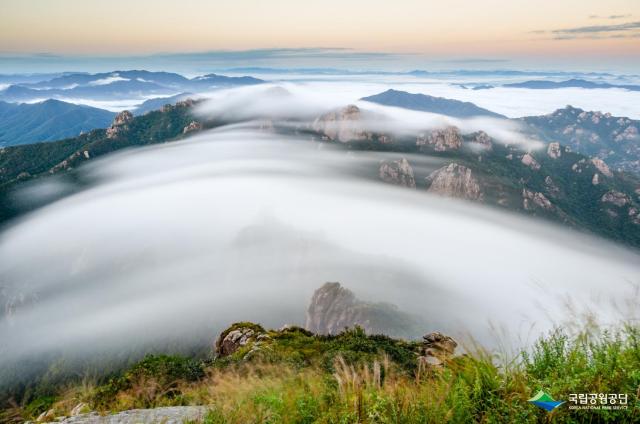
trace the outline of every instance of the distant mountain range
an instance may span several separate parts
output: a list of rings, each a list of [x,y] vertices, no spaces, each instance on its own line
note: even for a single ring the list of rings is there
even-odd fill
[[[179,101],[184,100],[188,98],[193,95],[190,93],[181,93],[176,95],[167,97],[162,97],[150,99],[145,101],[133,109],[132,112],[136,115],[143,115],[148,112],[160,109],[167,104],[172,105]]]
[[[271,74],[325,75],[407,75],[419,77],[424,76],[478,76],[483,77],[487,76],[508,77],[522,76],[535,77],[554,77],[559,78],[580,77],[595,78],[606,77],[610,78],[615,76],[614,74],[601,72],[575,72],[553,71],[530,71],[501,69],[491,70],[457,69],[433,71],[428,71],[419,69],[407,71],[359,70],[332,68],[283,68],[261,67],[236,67],[219,70],[220,72],[229,73],[260,74],[266,75]]]
[[[0,102],[0,146],[15,145],[37,142],[57,140],[76,136],[83,132],[108,126],[113,119],[115,113],[100,109],[82,105],[77,105],[56,100],[48,100],[40,103],[30,104],[17,104]]]
[[[400,107],[408,109],[446,115],[458,118],[467,118],[477,116],[485,116],[497,118],[506,118],[505,116],[480,107],[472,103],[438,97],[422,94],[415,94],[391,89],[382,93],[375,95],[362,98],[361,100],[388,106]]]
[[[535,89],[549,89],[572,88],[597,89],[603,89],[616,88],[625,89],[631,91],[640,91],[640,85],[618,85],[602,82],[594,82],[581,79],[572,79],[564,81],[556,82],[557,81],[538,80],[534,80],[517,83],[505,84],[502,87]]]
[[[127,99],[143,99],[152,96],[168,96],[191,91],[204,91],[227,87],[258,84],[263,83],[263,80],[247,76],[231,77],[214,74],[209,74],[189,79],[181,75],[175,73],[132,70],[133,71],[116,71],[105,73],[90,74],[82,73],[64,74],[51,79],[34,82],[21,82],[12,84],[0,91],[0,100],[11,102],[26,102],[51,98],[60,99],[118,100]]]

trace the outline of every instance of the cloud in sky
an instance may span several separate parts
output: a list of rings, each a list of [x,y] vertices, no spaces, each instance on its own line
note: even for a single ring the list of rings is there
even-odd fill
[[[628,18],[632,16],[632,14],[620,14],[614,15],[616,14],[607,16],[594,15],[590,15],[589,18],[592,19],[607,19],[614,20]]]
[[[572,28],[559,29],[551,31],[554,34],[574,34],[599,33],[625,31],[640,29],[640,21],[635,21],[621,24],[609,25],[604,25],[584,26]]]
[[[640,21],[636,21],[619,24],[603,25],[594,25],[565,28],[550,30],[538,30],[530,31],[531,34],[551,34],[554,40],[592,39],[606,39],[635,38],[640,37],[640,32],[636,32],[640,29]],[[611,15],[605,19],[618,19],[632,15]],[[589,17],[595,19],[596,14]]]

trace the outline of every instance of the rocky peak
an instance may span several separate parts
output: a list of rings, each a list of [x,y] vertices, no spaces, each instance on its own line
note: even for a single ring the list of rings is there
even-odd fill
[[[116,115],[112,124],[106,131],[107,138],[116,138],[121,134],[128,129],[128,124],[133,121],[134,117],[132,113],[126,110],[121,112]]]
[[[475,133],[474,132],[473,136],[470,141],[472,143],[483,147],[489,150],[492,149],[493,145],[491,139],[491,138],[486,132],[482,131],[479,131]]]
[[[558,142],[553,142],[548,145],[547,152],[548,156],[554,159],[556,159],[560,157],[561,156],[561,152],[560,145]]]
[[[416,143],[417,146],[423,146],[428,145],[432,146],[435,151],[440,151],[455,150],[459,149],[462,144],[462,137],[458,128],[453,126],[442,129],[434,130],[426,134],[422,134],[418,135]]]
[[[353,292],[343,287],[337,282],[328,282],[314,292],[307,311],[305,329],[318,334],[338,334],[347,328],[359,326],[368,334],[383,334],[410,338],[415,336],[418,321],[417,318],[398,310],[394,305],[386,303],[375,303],[365,302],[357,299]]]
[[[613,174],[608,166],[602,159],[596,158],[592,158],[591,161],[594,166],[605,176],[609,177],[613,177]]]
[[[574,107],[570,105],[568,105],[564,108],[558,109],[551,114],[552,117],[559,117],[569,115],[573,116],[577,116],[584,112],[584,110],[579,108]]]
[[[537,161],[530,153],[526,153],[522,158],[521,160],[522,164],[523,164],[534,170],[538,170],[542,167],[541,166]]]
[[[471,200],[482,200],[483,196],[478,180],[474,176],[471,169],[456,163],[452,163],[435,171],[429,175],[426,180],[429,185],[428,191],[437,194],[449,197],[453,197]]]
[[[349,105],[341,109],[336,110],[323,114],[313,122],[312,127],[314,131],[324,134],[329,140],[337,140],[341,142],[346,142],[354,140],[363,140],[371,138],[371,134],[365,131],[363,123],[361,122],[362,114],[359,108],[354,105]]]
[[[625,194],[621,192],[613,190],[610,190],[602,196],[601,201],[604,203],[610,203],[616,206],[621,207],[625,206],[626,204],[630,203],[629,197]]]
[[[394,161],[386,160],[382,161],[379,168],[379,176],[383,181],[388,183],[411,188],[415,188],[416,186],[413,170],[406,158],[402,158]]]
[[[534,192],[525,188],[522,193],[523,199],[523,206],[525,210],[533,210],[537,208],[544,210],[549,211],[553,209],[553,205],[546,196],[542,193],[538,192]]]
[[[307,313],[305,328],[310,331],[321,334],[335,334],[341,331],[346,327],[352,326],[356,324],[352,315],[352,310],[356,302],[355,295],[348,289],[341,287],[340,283],[336,282],[328,282],[314,292]],[[357,324],[363,325],[362,321]]]
[[[201,123],[197,121],[191,121],[188,125],[183,128],[183,134],[188,134],[188,133],[200,131],[203,128]]]
[[[116,126],[125,125],[131,122],[134,118],[133,114],[129,111],[128,110],[124,110],[116,115],[112,124],[112,126]]]

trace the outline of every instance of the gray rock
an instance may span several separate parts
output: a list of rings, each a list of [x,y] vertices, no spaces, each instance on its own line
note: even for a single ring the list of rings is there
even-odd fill
[[[538,170],[542,167],[530,153],[526,153],[522,158],[521,161],[524,165],[534,170]]]
[[[462,137],[458,129],[458,128],[452,126],[444,129],[436,130],[430,132],[426,134],[421,134],[417,137],[416,146],[423,146],[428,145],[432,146],[435,151],[439,151],[458,150],[462,144]]]
[[[399,337],[412,338],[419,334],[418,329],[420,325],[417,318],[402,312],[393,305],[388,303],[375,303],[365,302],[357,299],[353,292],[343,287],[338,282],[328,282],[314,292],[307,313],[305,329],[318,334],[336,334],[342,332],[345,328],[362,327],[367,334],[384,334]]]
[[[604,203],[610,203],[616,206],[621,207],[625,205],[630,202],[629,197],[625,194],[614,190],[610,190],[602,196],[601,201]]]
[[[388,183],[411,188],[415,188],[416,186],[413,170],[409,163],[405,158],[393,161],[382,161],[379,168],[379,176],[383,181]]]
[[[354,105],[349,105],[341,109],[324,114],[315,120],[312,125],[313,130],[323,134],[330,140],[336,140],[342,142],[346,142],[354,140],[363,140],[371,138],[371,134],[365,131],[363,123],[361,121],[362,115],[360,109]]]
[[[138,409],[125,411],[111,415],[101,416],[94,412],[66,418],[55,422],[65,424],[145,424],[149,423],[180,424],[186,422],[202,420],[207,413],[208,407],[204,406],[177,406],[175,407],[163,407],[151,409]]]
[[[523,199],[523,206],[525,210],[533,210],[537,208],[549,211],[554,209],[553,205],[545,195],[539,192],[534,192],[525,188],[522,193]]]
[[[430,184],[428,190],[430,192],[449,197],[453,197],[470,200],[482,200],[483,196],[478,180],[474,176],[471,169],[456,163],[452,163],[431,173],[426,182]]]
[[[558,142],[553,142],[548,145],[547,152],[548,156],[549,156],[554,159],[556,159],[560,157],[561,156],[561,152],[560,145]]]

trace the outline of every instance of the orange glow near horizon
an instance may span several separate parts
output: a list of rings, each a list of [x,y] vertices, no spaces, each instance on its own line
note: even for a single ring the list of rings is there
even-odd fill
[[[321,1],[271,0],[210,1],[198,0],[112,0],[108,2],[93,0],[2,0],[0,7],[0,53],[117,54],[140,54],[160,52],[187,52],[226,49],[233,50],[286,47],[349,47],[357,50],[440,55],[513,56],[521,55],[558,56],[640,56],[640,2],[635,0],[610,0],[606,2],[591,0],[450,0],[446,2],[427,0],[398,0],[392,3],[384,0]]]

